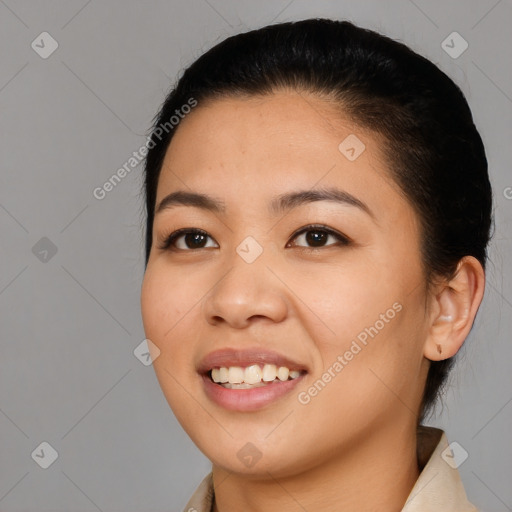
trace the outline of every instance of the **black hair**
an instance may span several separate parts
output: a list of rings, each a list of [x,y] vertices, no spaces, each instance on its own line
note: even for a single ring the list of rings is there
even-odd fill
[[[383,151],[390,174],[417,213],[421,224],[422,254],[427,286],[435,276],[452,277],[461,258],[472,255],[485,267],[492,219],[492,195],[484,147],[465,97],[457,85],[435,65],[403,44],[370,30],[358,27],[349,22],[324,19],[307,19],[272,25],[229,37],[202,55],[186,69],[167,97],[155,119],[145,163],[146,235],[146,266],[151,252],[153,221],[158,180],[167,149],[178,126],[170,125],[169,120],[177,113],[184,112],[183,106],[223,97],[265,95],[283,89],[312,92],[327,98],[340,107],[340,112],[356,124],[383,136]],[[431,362],[428,374],[418,422],[431,410],[454,362],[453,358]]]

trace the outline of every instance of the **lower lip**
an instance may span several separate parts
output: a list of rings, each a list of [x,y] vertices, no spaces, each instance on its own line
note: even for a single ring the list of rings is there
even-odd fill
[[[208,375],[203,375],[203,379],[207,396],[218,405],[228,410],[248,412],[258,410],[278,400],[278,399],[291,392],[303,377],[303,375],[291,380],[283,381],[276,380],[271,384],[251,389],[229,389],[217,384],[212,381]]]

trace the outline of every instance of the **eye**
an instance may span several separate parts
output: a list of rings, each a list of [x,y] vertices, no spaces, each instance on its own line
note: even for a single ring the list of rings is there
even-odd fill
[[[286,247],[296,246],[313,249],[337,245],[345,246],[350,244],[349,238],[323,225],[312,225],[302,228],[292,236],[292,240],[296,240],[296,243],[288,243]],[[220,247],[207,232],[199,229],[189,228],[182,228],[172,233],[166,237],[163,243],[160,247],[161,250],[178,250],[187,251],[215,247]]]
[[[321,225],[310,225],[303,228],[293,235],[292,239],[296,239],[299,243],[292,244],[300,247],[311,248],[320,248],[338,244],[339,245],[345,246],[350,244],[350,240],[345,236],[331,229]]]
[[[213,247],[219,247],[208,234],[207,232],[199,229],[183,228],[171,233],[165,240],[160,248],[163,250],[169,249],[170,250],[185,250],[183,251]],[[208,239],[212,240],[214,244],[208,243]]]

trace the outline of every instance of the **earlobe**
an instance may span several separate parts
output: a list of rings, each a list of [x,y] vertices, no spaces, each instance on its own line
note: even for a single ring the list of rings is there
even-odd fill
[[[483,296],[485,284],[485,275],[482,266],[478,260],[470,255],[460,259],[455,275],[451,280],[438,284],[431,299],[430,317],[430,328],[424,347],[424,355],[428,360],[437,361],[447,359],[455,355],[463,344],[471,329]]]

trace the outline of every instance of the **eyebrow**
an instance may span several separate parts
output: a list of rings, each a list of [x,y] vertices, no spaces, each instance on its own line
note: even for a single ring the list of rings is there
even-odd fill
[[[302,205],[313,202],[322,201],[330,201],[359,208],[373,218],[375,217],[371,210],[365,203],[348,192],[335,188],[319,188],[321,189],[302,190],[283,194],[278,196],[272,200],[269,206],[269,211],[275,215],[281,214]],[[225,212],[226,208],[224,201],[206,194],[184,191],[180,190],[172,193],[162,199],[155,211],[155,215],[164,210],[177,205],[190,206],[217,213],[221,213]]]

